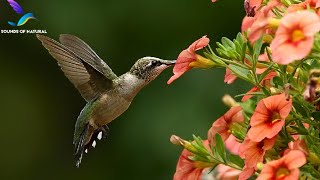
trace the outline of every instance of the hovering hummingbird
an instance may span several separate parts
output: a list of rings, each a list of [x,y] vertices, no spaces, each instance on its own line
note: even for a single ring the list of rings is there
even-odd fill
[[[60,43],[48,37],[38,34],[37,37],[57,62],[66,76],[78,90],[87,103],[78,117],[75,126],[74,138],[73,143],[75,147],[76,166],[79,167],[84,152],[88,153],[88,148],[96,146],[96,141],[106,137],[108,129],[107,124],[118,117],[127,110],[133,99],[141,89],[153,80],[165,69],[175,63],[175,61],[165,60],[153,57],[145,57],[138,60],[128,72],[118,77],[112,70],[86,43],[76,36],[65,34],[60,35]]]

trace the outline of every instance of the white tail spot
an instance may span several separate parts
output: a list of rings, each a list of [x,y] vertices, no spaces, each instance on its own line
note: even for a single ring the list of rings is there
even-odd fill
[[[88,153],[88,149],[85,149],[85,153]]]
[[[96,141],[93,141],[92,146],[94,149],[96,145]]]
[[[97,137],[99,141],[100,140],[102,139],[102,132],[100,131]]]

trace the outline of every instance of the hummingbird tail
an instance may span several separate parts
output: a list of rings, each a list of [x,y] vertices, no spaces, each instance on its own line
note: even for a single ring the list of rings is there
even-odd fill
[[[89,130],[91,126],[88,123],[85,128],[81,134],[80,137],[80,139],[76,145],[75,154],[76,162],[76,166],[79,168],[82,158],[85,147],[85,145],[88,133],[89,133]]]
[[[96,142],[97,140],[106,139],[108,134],[109,129],[107,125],[101,127],[95,130],[94,129],[90,124],[87,124],[83,132],[81,133],[79,142],[76,145],[75,155],[76,161],[76,166],[79,168],[82,158],[83,154],[83,152],[85,152],[87,153],[89,148],[94,147],[96,146]],[[89,142],[86,141],[90,138]]]

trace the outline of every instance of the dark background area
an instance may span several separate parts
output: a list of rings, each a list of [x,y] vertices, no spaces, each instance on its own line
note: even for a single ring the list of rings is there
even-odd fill
[[[176,134],[186,139],[191,139],[193,134],[205,137],[213,121],[223,114],[227,109],[220,100],[225,93],[233,94],[246,92],[240,80],[231,86],[223,83],[225,69],[192,70],[169,86],[165,83],[172,74],[172,68],[165,71],[136,97],[128,111],[110,124],[110,135],[108,140],[101,142],[85,156],[79,169],[75,167],[72,141],[75,121],[85,103],[75,88],[64,76],[55,61],[41,45],[34,34],[0,34],[1,49],[0,54],[1,65],[0,70],[0,118],[1,122],[0,129],[1,144],[0,153],[0,179],[152,179],[159,180],[172,179],[181,148],[173,145],[168,141],[171,135]],[[66,33],[77,35],[87,42],[113,69],[115,73],[119,75],[129,70],[136,60],[144,56],[154,56],[167,59],[175,59],[180,52],[201,36],[208,35],[212,46],[223,36],[234,38],[240,29],[241,21],[244,14],[243,1],[222,0],[214,4],[209,0],[163,0],[159,1],[143,0],[108,0],[104,1],[96,0],[85,1],[73,0],[33,1],[17,0],[26,12],[32,12],[39,20],[32,20],[20,27],[7,26],[7,21],[17,21],[20,17],[11,8],[6,1],[2,0],[0,4],[0,29],[46,29],[50,37],[57,39],[59,34]]]

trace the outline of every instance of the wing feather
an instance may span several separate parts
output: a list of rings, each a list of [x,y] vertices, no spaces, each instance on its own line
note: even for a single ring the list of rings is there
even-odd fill
[[[41,35],[37,35],[37,37],[42,43],[45,48],[48,49],[49,53],[56,59],[58,64],[61,68],[65,75],[74,85],[78,90],[84,99],[89,102],[103,92],[112,87],[112,80],[109,79],[99,71],[86,61],[83,58],[84,56],[75,53],[67,47],[60,43],[48,37]]]
[[[91,47],[82,40],[79,38],[73,35],[67,34],[62,34],[59,39],[61,43],[67,47],[72,51],[78,55],[82,59],[90,65],[95,69],[106,76],[109,79],[113,80],[114,79],[118,77],[116,75],[109,66],[94,52]]]

